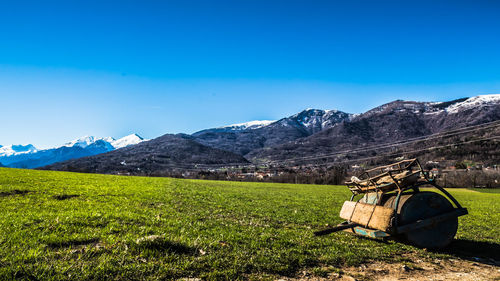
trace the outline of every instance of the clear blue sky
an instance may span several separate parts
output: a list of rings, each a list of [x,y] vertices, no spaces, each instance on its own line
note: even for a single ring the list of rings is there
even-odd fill
[[[82,135],[110,136],[119,137],[136,132],[150,139],[166,133],[191,132],[204,128],[259,119],[276,119],[293,114],[305,108],[335,109],[356,113],[395,99],[442,101],[467,96],[500,92],[500,2],[496,1],[265,1],[4,1],[0,2],[0,144],[31,143],[41,147],[57,145]]]

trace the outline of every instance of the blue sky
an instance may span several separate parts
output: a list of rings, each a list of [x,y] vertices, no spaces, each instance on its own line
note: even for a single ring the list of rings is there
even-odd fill
[[[357,113],[395,99],[442,101],[468,96],[500,92],[500,3],[495,1],[175,1],[0,1],[0,116],[3,121],[0,130],[0,144],[31,143],[41,147],[49,147],[83,135],[110,136],[119,137],[136,132],[149,139],[166,133],[193,132],[204,128],[259,119],[278,119],[309,107],[340,110]]]

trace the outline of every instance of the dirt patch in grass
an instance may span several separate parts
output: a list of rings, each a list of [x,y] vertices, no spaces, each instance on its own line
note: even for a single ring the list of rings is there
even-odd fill
[[[427,261],[418,259],[413,262],[397,263],[392,264],[388,263],[374,262],[361,267],[357,267],[347,268],[345,271],[347,275],[350,275],[360,280],[451,280],[459,280],[464,281],[471,280],[498,280],[500,277],[500,268],[496,266],[457,259],[442,260],[438,259]]]
[[[79,197],[81,195],[69,194],[62,194],[58,195],[54,195],[53,198],[57,200],[65,200],[70,199],[75,197]]]
[[[277,280],[286,281],[293,281],[304,280],[315,281],[338,280],[362,281],[379,280],[383,281],[402,280],[412,281],[437,280],[469,281],[478,280],[500,280],[500,261],[492,261],[491,263],[473,262],[469,260],[457,259],[429,259],[425,260],[414,255],[404,255],[404,262],[392,263],[379,261],[369,262],[359,266],[347,267],[339,269],[331,268],[325,268],[308,271],[304,271],[298,276],[294,278],[282,278]]]
[[[0,197],[4,197],[16,195],[24,195],[33,191],[25,190],[18,190],[17,189],[10,191],[6,191],[0,192]]]

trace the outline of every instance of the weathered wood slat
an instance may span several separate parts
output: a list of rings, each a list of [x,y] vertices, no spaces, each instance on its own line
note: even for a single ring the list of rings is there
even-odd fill
[[[349,221],[374,229],[382,230],[383,231],[387,231],[390,226],[391,219],[394,215],[394,209],[370,204],[354,202],[355,201],[345,201],[340,213],[340,217]]]

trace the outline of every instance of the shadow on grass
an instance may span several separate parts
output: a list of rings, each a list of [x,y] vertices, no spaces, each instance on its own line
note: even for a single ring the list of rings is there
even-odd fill
[[[440,249],[429,249],[427,250],[436,253],[440,253],[447,254],[463,259],[486,264],[495,265],[499,265],[500,261],[500,243],[489,242],[485,242],[462,239],[455,239],[451,244],[444,248]],[[404,238],[396,236],[397,237],[392,237],[386,241],[378,239],[374,239],[362,237],[359,237],[363,239],[367,239],[381,243],[388,243],[387,241],[391,240],[395,242],[405,244],[409,244]]]
[[[500,261],[500,244],[492,242],[485,242],[462,239],[456,239],[447,247],[443,249],[439,250],[434,250],[434,252],[439,253],[444,253],[448,254],[464,259],[476,262],[487,264],[492,264],[497,265]]]
[[[55,249],[60,248],[74,247],[96,243],[99,241],[99,238],[91,238],[89,239],[72,239],[64,241],[57,241],[49,242],[47,243],[47,247]]]
[[[141,251],[141,252],[145,251],[161,253],[165,253],[165,252],[169,253],[187,255],[194,255],[197,253],[196,248],[188,246],[178,242],[166,240],[165,238],[161,237],[155,237],[151,236],[144,239],[140,239],[134,246],[135,249]]]
[[[32,191],[26,190],[20,190],[14,189],[16,190],[0,192],[0,197],[3,197],[17,195],[23,195],[28,193]]]
[[[428,251],[436,253],[447,254],[463,259],[475,262],[492,265],[500,265],[500,243],[475,241],[464,239],[456,239],[447,247],[440,249],[428,249]],[[391,240],[397,243],[408,244],[408,243],[403,237],[397,236],[389,238],[385,240],[381,239],[375,239],[361,236],[357,238],[372,241],[383,244],[388,244]]]
[[[53,198],[57,200],[65,200],[70,199],[75,197],[79,197],[79,195],[72,195],[66,194],[62,194],[60,195],[54,195]]]
[[[383,238],[375,238],[367,237],[359,235],[354,236],[358,239],[367,241],[371,241],[380,244],[387,244],[385,245],[391,244],[389,241],[401,242],[402,240],[398,238],[391,237]]]

